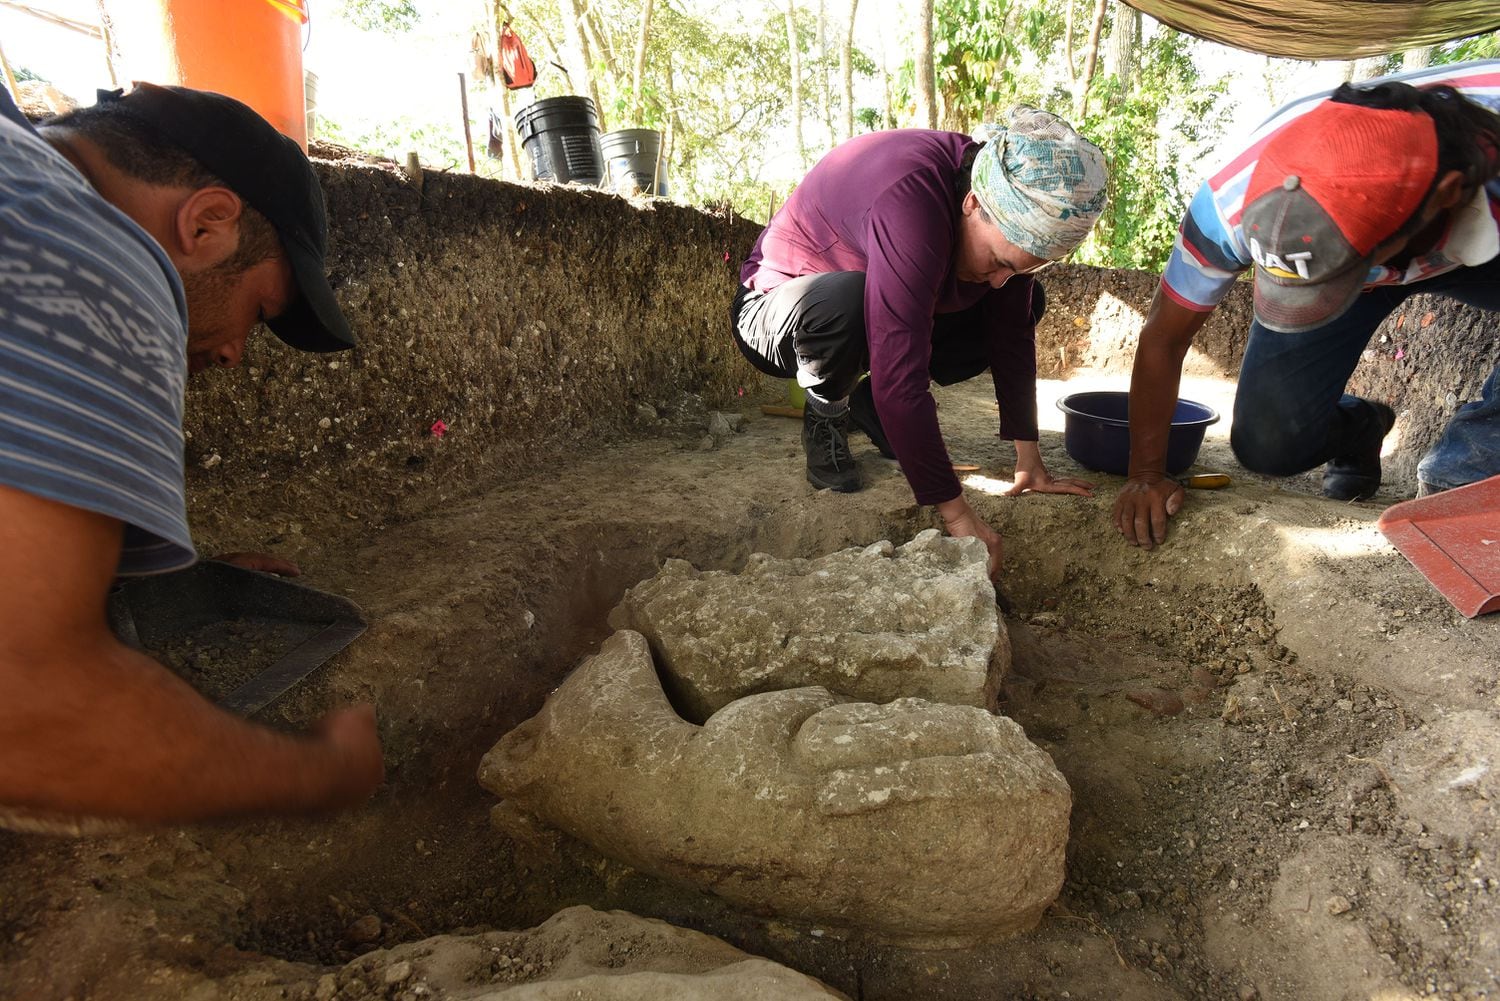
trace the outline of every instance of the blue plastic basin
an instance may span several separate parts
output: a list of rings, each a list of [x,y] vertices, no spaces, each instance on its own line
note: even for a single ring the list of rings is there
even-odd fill
[[[1057,407],[1065,413],[1065,449],[1074,460],[1088,469],[1119,475],[1128,475],[1130,451],[1129,426],[1129,393],[1119,391],[1095,391],[1071,394],[1057,401]],[[1180,398],[1174,410],[1167,449],[1166,470],[1169,475],[1177,475],[1192,466],[1199,452],[1207,427],[1219,421],[1219,415],[1212,407]]]

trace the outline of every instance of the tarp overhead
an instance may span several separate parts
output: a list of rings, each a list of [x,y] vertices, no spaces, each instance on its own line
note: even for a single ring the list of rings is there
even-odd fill
[[[1125,0],[1131,6],[1179,30],[1228,45],[1272,56],[1309,60],[1349,60],[1414,48],[1500,29],[1500,0],[1295,0],[1291,2],[1241,0]]]

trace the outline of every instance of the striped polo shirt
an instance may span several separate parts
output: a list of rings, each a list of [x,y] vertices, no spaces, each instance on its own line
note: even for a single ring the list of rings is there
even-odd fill
[[[146,574],[181,568],[196,560],[186,520],[181,420],[186,366],[187,314],[182,285],[165,251],[138,225],[105,201],[68,161],[44,142],[0,87],[0,485],[118,519],[126,526],[118,574]]]
[[[1225,297],[1237,276],[1253,264],[1241,225],[1245,193],[1262,149],[1282,128],[1326,99],[1331,91],[1308,96],[1285,106],[1260,126],[1235,157],[1201,186],[1192,201],[1163,274],[1162,290],[1180,305],[1196,311],[1210,311]],[[1374,265],[1367,279],[1366,286],[1409,284],[1463,267],[1480,265],[1500,254],[1500,179],[1492,179],[1468,205],[1455,210],[1448,230],[1430,251],[1413,259],[1405,269]],[[1500,113],[1500,60],[1486,60],[1430,68],[1381,78],[1369,83],[1404,82],[1418,87],[1449,84],[1472,100]]]

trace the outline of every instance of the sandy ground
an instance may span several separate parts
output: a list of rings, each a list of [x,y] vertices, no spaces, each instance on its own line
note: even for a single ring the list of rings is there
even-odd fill
[[[1500,698],[1500,616],[1471,622],[1456,614],[1374,529],[1383,505],[1405,496],[1399,483],[1371,504],[1339,504],[1317,497],[1315,478],[1275,483],[1240,471],[1227,448],[1227,420],[1212,428],[1199,467],[1232,474],[1230,489],[1192,494],[1166,546],[1150,554],[1123,545],[1106,518],[1120,479],[1100,475],[1097,498],[1000,496],[1012,452],[994,436],[993,406],[985,382],[939,391],[940,416],[955,459],[984,466],[967,484],[978,508],[1006,535],[1015,663],[1004,705],[1069,778],[1075,800],[1067,886],[1038,930],[969,952],[903,952],[783,922],[763,922],[564,844],[553,857],[523,857],[487,823],[488,798],[473,780],[478,758],[607,635],[603,618],[624,590],[673,556],[706,568],[737,568],[751,552],[807,556],[887,538],[900,542],[934,521],[914,505],[898,469],[854,437],[870,486],[853,497],[814,492],[803,482],[796,422],[748,411],[747,431],[702,451],[706,415],[688,399],[640,437],[558,457],[553,471],[458,499],[435,500],[426,516],[398,525],[321,524],[248,526],[223,548],[273,548],[302,562],[311,585],[353,597],[373,622],[366,636],[261,718],[276,725],[301,725],[334,702],[372,697],[380,706],[391,781],[366,810],[330,821],[199,828],[68,843],[0,833],[0,997],[134,999],[306,996],[276,986],[376,947],[463,928],[524,928],[575,902],[627,910],[711,933],[866,999],[1473,998],[1500,996]],[[1061,416],[1043,399],[1043,450],[1055,472],[1080,473],[1061,449]],[[1183,395],[1229,410],[1227,385],[1187,383]],[[1068,390],[1122,381],[1080,377]]]

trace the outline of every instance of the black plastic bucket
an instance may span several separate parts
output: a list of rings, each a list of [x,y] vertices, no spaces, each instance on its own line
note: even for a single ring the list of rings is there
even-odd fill
[[[650,129],[624,129],[607,133],[600,137],[600,146],[610,180],[610,187],[619,194],[646,193],[664,197],[668,192],[664,166],[661,162],[661,133]]]
[[[604,168],[599,137],[599,121],[591,99],[579,96],[562,96],[538,100],[515,113],[516,126],[524,148],[531,157],[533,179],[597,186],[604,177]]]

